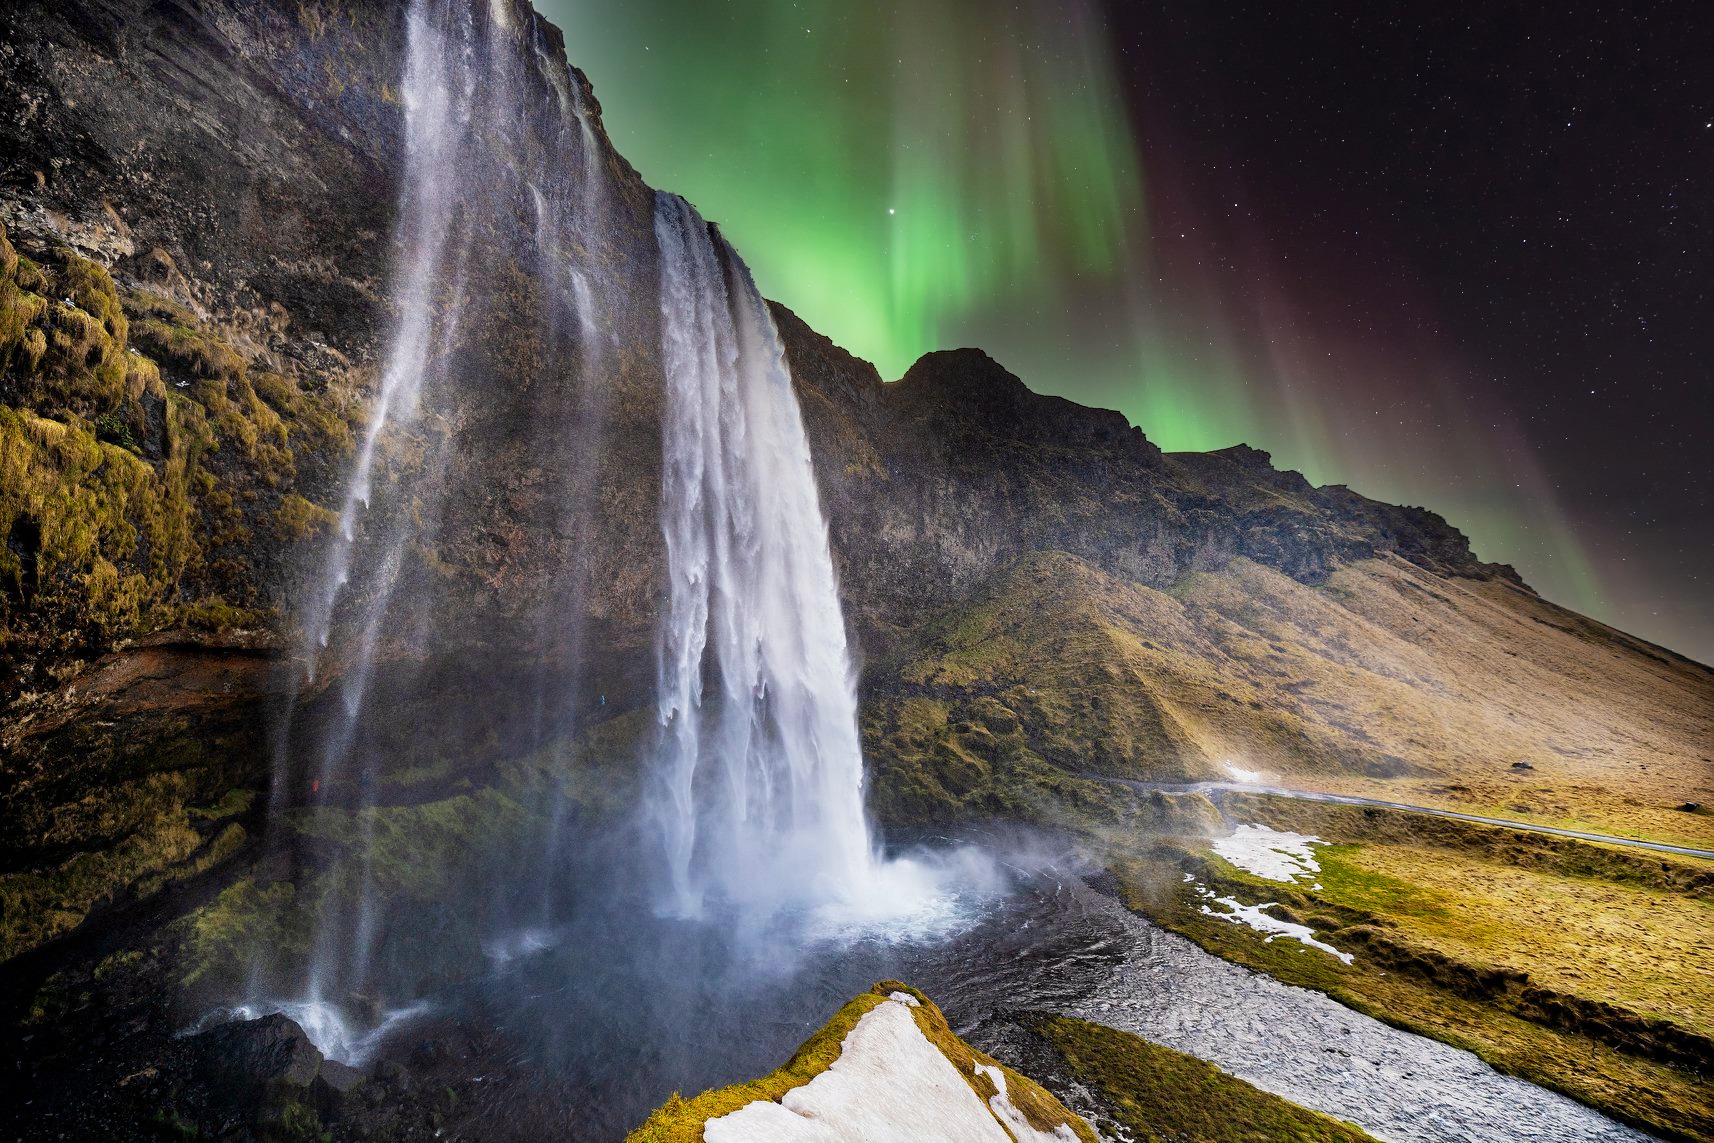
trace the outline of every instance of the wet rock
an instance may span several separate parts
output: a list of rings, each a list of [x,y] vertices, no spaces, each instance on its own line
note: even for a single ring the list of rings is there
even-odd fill
[[[253,1020],[227,1023],[195,1037],[204,1070],[221,1101],[233,1105],[291,1100],[306,1095],[324,1067],[329,1066],[298,1024],[280,1013]]]
[[[410,1056],[411,1065],[419,1069],[429,1070],[446,1061],[449,1056],[448,1046],[441,1040],[422,1040],[415,1045]]]
[[[363,1071],[334,1060],[324,1060],[311,1088],[315,1103],[324,1120],[338,1118],[347,1110],[350,1101],[369,1079]]]
[[[396,1061],[389,1060],[381,1063],[376,1069],[376,1078],[398,1095],[406,1095],[413,1089],[413,1081],[409,1070]]]

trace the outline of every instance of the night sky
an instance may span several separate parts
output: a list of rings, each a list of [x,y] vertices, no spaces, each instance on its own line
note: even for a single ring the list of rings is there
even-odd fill
[[[1703,460],[1714,431],[1714,324],[1707,319],[1714,268],[1714,7],[1685,3],[1567,5],[1192,2],[908,0],[541,0],[538,7],[566,30],[570,58],[592,77],[613,140],[652,183],[682,192],[728,231],[766,291],[893,379],[926,349],[978,344],[1038,389],[1121,410],[1167,450],[1254,444],[1315,480],[1437,510],[1470,534],[1482,558],[1513,563],[1544,595],[1700,659],[1714,662],[1714,470]]]

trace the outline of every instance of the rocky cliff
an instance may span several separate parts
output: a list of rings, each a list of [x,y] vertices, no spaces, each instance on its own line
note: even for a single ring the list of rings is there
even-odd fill
[[[267,719],[313,716],[318,692],[282,687],[304,585],[331,533],[352,451],[371,408],[396,299],[389,273],[398,227],[405,16],[394,3],[24,0],[0,13],[0,518],[3,609],[0,834],[7,956],[74,929],[91,913],[194,882],[246,852],[269,782]],[[1620,771],[1647,752],[1668,774],[1692,773],[1714,716],[1708,672],[1538,601],[1509,569],[1481,563],[1444,519],[1282,473],[1257,449],[1165,455],[1119,415],[1039,395],[977,349],[931,353],[894,383],[775,306],[810,433],[850,624],[861,652],[873,806],[887,823],[998,815],[1054,820],[1135,812],[1083,771],[1162,780],[1216,776],[1224,759],[1317,777],[1437,779],[1465,764],[1541,755],[1542,709],[1493,708],[1490,685],[1516,666],[1584,698],[1598,691],[1563,641],[1599,648],[1633,688],[1668,681],[1663,698],[1586,710]],[[409,479],[434,460],[442,495],[400,581],[432,619],[433,646],[400,633],[383,648],[379,693],[403,697],[376,740],[397,745],[399,799],[417,806],[464,793],[553,736],[594,725],[578,749],[615,773],[635,769],[661,591],[658,282],[650,190],[607,142],[593,95],[550,25],[511,0],[470,8],[542,62],[518,76],[527,161],[501,169],[467,254],[457,385],[428,395],[425,428],[386,459],[378,502],[413,512]],[[565,93],[588,109],[603,203],[598,240],[611,351],[592,359],[521,264],[541,255],[528,216],[550,140],[567,136]],[[458,703],[423,703],[425,676],[467,693]],[[580,616],[574,640],[539,622],[556,609]],[[587,489],[586,508],[565,511],[569,486]],[[1506,631],[1507,660],[1491,661],[1493,631]],[[1473,655],[1486,673],[1458,680]]]

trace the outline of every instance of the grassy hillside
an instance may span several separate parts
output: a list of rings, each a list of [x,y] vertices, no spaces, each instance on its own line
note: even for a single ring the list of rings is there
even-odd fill
[[[886,662],[870,664],[865,728],[882,815],[909,819],[1004,809],[997,785],[1014,804],[1036,798],[1052,803],[1086,796],[1070,777],[1084,772],[1163,782],[1229,780],[1235,770],[1261,774],[1268,781],[1696,844],[1714,840],[1714,817],[1677,808],[1687,802],[1714,803],[1714,672],[1555,607],[1501,579],[1450,579],[1388,557],[1337,568],[1323,587],[1312,587],[1240,557],[1220,571],[1193,574],[1166,592],[1121,579],[1062,552],[1020,559],[962,606],[944,613]]]

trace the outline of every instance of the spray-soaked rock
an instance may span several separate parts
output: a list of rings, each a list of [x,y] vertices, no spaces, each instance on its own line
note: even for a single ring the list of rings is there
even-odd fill
[[[195,1037],[201,1051],[204,1071],[222,1102],[237,1105],[293,1098],[307,1094],[324,1067],[329,1066],[298,1024],[284,1015],[275,1013],[255,1020],[228,1022]],[[335,1063],[334,1067],[347,1072],[352,1070]]]

